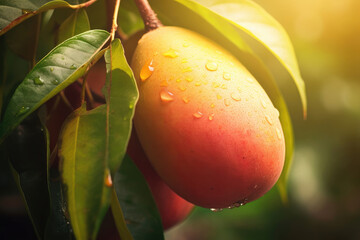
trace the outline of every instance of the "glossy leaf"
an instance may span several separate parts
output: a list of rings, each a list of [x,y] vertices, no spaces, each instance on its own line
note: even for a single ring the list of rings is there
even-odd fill
[[[51,1],[47,0],[38,0],[34,1],[28,0],[14,0],[10,1],[2,0],[0,2],[0,36],[5,33],[12,28],[27,19],[39,13],[46,11],[50,9],[61,8],[67,7],[68,8],[74,8],[73,4],[78,3],[78,0],[70,0],[66,1],[62,0],[55,0]]]
[[[132,235],[135,240],[141,240],[164,239],[161,219],[151,193],[143,176],[132,161],[128,155],[126,155],[120,168],[115,177],[114,183],[118,199],[121,207],[122,207],[125,220]],[[115,216],[116,213],[112,212]]]
[[[170,1],[164,5],[162,0],[152,0],[152,4],[166,20],[174,21],[175,17],[178,22],[181,14],[183,19],[189,16],[184,12],[180,12],[175,3],[184,6],[200,17],[218,30],[222,34],[228,38],[233,44],[238,45],[236,41],[242,42],[241,36],[236,33],[241,30],[258,41],[270,51],[280,62],[287,70],[293,78],[298,88],[303,106],[304,115],[306,117],[307,105],[304,80],[301,77],[292,44],[287,34],[280,24],[263,9],[260,6],[249,0],[214,0],[210,1],[206,0],[176,0]]]
[[[72,14],[60,25],[59,29],[58,38],[58,42],[60,43],[73,36],[89,30],[90,30],[90,25],[86,10],[82,9],[78,9],[80,10],[73,11],[75,12]]]
[[[64,42],[56,47],[40,61],[36,65],[25,78],[22,83],[18,86],[11,99],[6,110],[2,121],[0,125],[0,143],[9,132],[27,116],[45,102],[84,74],[90,62],[96,53],[101,49],[108,39],[109,33],[102,30],[91,30],[73,37]]]
[[[108,136],[107,136],[109,165],[112,176],[120,166],[126,151],[128,141],[130,137],[133,117],[136,103],[138,99],[138,92],[132,71],[127,62],[124,53],[121,43],[119,39],[116,39],[112,42],[110,50],[105,52],[105,57],[107,72],[106,84],[104,90],[107,105],[106,116],[106,123]]]
[[[36,234],[39,239],[44,239],[44,234],[49,214],[50,205],[48,192],[47,177],[46,135],[45,134],[39,119],[36,114],[32,114],[21,123],[9,137],[6,142],[8,156],[15,173],[19,189],[24,199],[28,212],[30,218],[33,224]]]
[[[84,105],[68,117],[63,127],[59,140],[59,155],[61,163],[61,173],[65,191],[67,207],[70,217],[70,221],[75,235],[77,239],[95,239],[103,218],[108,210],[111,194],[111,185],[108,181],[109,170],[107,166],[105,146],[106,142],[105,127],[106,118],[104,105],[87,112]]]

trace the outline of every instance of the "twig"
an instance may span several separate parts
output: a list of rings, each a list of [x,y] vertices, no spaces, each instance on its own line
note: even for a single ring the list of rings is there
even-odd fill
[[[147,0],[134,0],[139,10],[145,26],[145,30],[148,31],[146,32],[154,30],[162,26],[164,26],[163,25],[157,17],[155,13],[152,9]]]

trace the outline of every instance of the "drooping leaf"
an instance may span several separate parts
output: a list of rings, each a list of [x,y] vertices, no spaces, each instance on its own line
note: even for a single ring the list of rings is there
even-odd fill
[[[132,161],[128,155],[126,155],[120,168],[120,169],[115,176],[114,184],[120,205],[122,207],[125,220],[134,240],[141,240],[164,239],[161,219],[152,195],[143,176]],[[117,213],[113,212],[114,217]]]
[[[30,218],[33,224],[36,234],[39,239],[44,239],[44,234],[49,214],[50,205],[49,198],[47,180],[47,167],[46,136],[39,119],[35,113],[26,118],[12,133],[6,141],[7,151],[10,162],[14,170],[14,174],[18,183],[19,189],[24,199],[28,212]]]
[[[127,62],[125,57],[123,48],[119,39],[116,39],[112,42],[110,50],[105,52],[105,57],[107,72],[107,77],[104,92],[107,104],[106,119],[108,135],[108,154],[109,162],[108,162],[112,175],[119,168],[126,151],[128,141],[130,137],[133,117],[136,103],[138,99],[138,92],[132,71]]]
[[[241,49],[242,45],[236,42],[242,42],[241,36],[237,33],[240,31],[244,32],[259,42],[273,54],[287,70],[293,78],[298,88],[303,106],[304,115],[306,116],[307,106],[305,87],[304,82],[300,74],[297,62],[291,42],[287,34],[280,24],[263,9],[260,6],[249,0],[181,0],[166,1],[156,0],[152,0],[151,4],[155,9],[159,16],[163,18],[166,22],[170,22],[176,25],[183,24],[190,19],[189,14],[195,14],[212,26],[224,36],[233,44]],[[182,8],[178,6],[186,7],[187,9]],[[206,28],[201,31],[206,31]]]
[[[73,36],[89,30],[90,30],[90,25],[86,10],[82,9],[78,9],[80,10],[73,11],[75,12],[72,14],[60,25],[58,35],[58,42],[60,43]]]
[[[18,86],[7,107],[3,118],[0,124],[0,143],[9,132],[27,116],[45,102],[84,74],[90,62],[96,53],[101,49],[108,39],[109,33],[102,30],[91,30],[75,36],[67,40],[56,47],[40,61],[36,65],[25,78],[22,83]]]
[[[70,221],[75,235],[77,239],[95,239],[103,218],[108,208],[111,195],[111,185],[107,182],[110,173],[107,165],[105,149],[106,142],[105,127],[106,120],[105,105],[99,107],[87,112],[84,104],[83,106],[70,115],[64,124],[59,140],[59,154],[61,165],[61,173],[65,191],[67,206],[70,217]]]

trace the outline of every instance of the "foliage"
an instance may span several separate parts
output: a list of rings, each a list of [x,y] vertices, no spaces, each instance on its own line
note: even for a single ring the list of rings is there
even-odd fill
[[[9,160],[35,230],[38,239],[74,239],[95,239],[110,205],[120,236],[124,239],[132,238],[137,239],[162,239],[163,231],[155,204],[143,178],[125,155],[132,125],[132,119],[138,96],[135,80],[124,54],[122,44],[105,22],[113,17],[112,8],[116,1],[81,2],[74,0],[33,1],[23,0],[10,1],[0,0],[0,7],[0,86],[0,142],[5,148],[2,161]],[[293,139],[291,122],[285,102],[269,70],[251,48],[248,41],[258,42],[277,59],[293,78],[300,93],[304,111],[306,116],[306,98],[304,84],[299,72],[294,52],[289,38],[282,26],[258,5],[249,0],[173,0],[169,1],[151,0],[151,5],[163,24],[181,26],[196,31],[214,40],[229,50],[244,63],[265,89],[279,111],[286,142],[286,166],[278,184],[282,197],[286,200],[286,181],[292,159]],[[74,82],[79,82],[83,86],[81,107],[73,111],[62,125],[62,129],[55,148],[51,150],[46,122],[53,110],[47,103],[55,97],[66,103],[68,99],[61,93]],[[106,82],[103,88],[105,102],[94,109],[94,97],[85,84],[87,73],[103,56],[106,63]],[[116,35],[122,36],[144,28],[133,1],[121,1],[118,17],[120,28]],[[60,159],[60,167],[52,157],[57,151]],[[105,13],[106,19],[98,19],[98,12]],[[95,21],[102,29],[91,29]],[[62,181],[57,180],[60,173]]]

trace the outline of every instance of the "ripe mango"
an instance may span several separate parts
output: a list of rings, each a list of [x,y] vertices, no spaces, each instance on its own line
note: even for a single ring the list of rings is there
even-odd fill
[[[237,207],[260,197],[273,187],[279,177],[283,167],[285,154],[285,143],[278,112],[265,92],[256,80],[238,60],[222,47],[208,39],[194,32],[182,28],[169,26],[159,28],[145,34],[140,40],[133,56],[131,65],[137,82],[140,94],[134,119],[135,126],[141,144],[152,165],[161,178],[179,195],[188,201],[203,207],[216,209]]]

